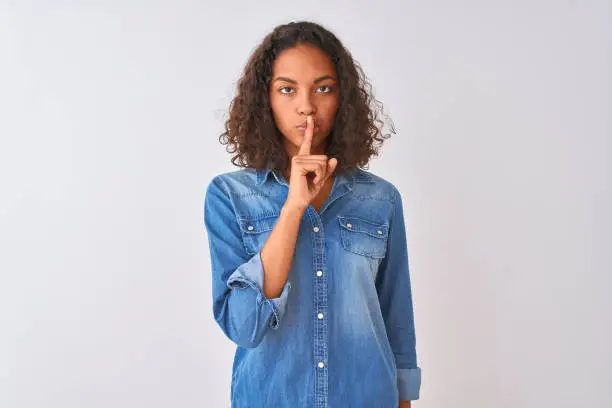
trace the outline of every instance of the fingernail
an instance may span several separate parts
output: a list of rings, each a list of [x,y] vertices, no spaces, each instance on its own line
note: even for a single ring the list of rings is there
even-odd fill
[[[307,125],[310,125],[312,120],[311,117],[312,116],[307,116]]]

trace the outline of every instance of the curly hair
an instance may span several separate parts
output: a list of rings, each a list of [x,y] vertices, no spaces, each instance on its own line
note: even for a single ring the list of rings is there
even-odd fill
[[[337,69],[339,88],[339,103],[333,127],[325,142],[325,154],[338,160],[336,173],[355,167],[367,168],[370,157],[378,155],[380,146],[391,135],[382,133],[383,121],[378,118],[382,111],[382,104],[373,97],[371,85],[359,65],[335,35],[320,25],[312,22],[300,21],[277,26],[266,36],[249,57],[238,83],[236,95],[230,104],[229,117],[225,122],[225,130],[219,137],[220,144],[226,145],[226,151],[235,154],[230,161],[237,166],[262,170],[268,167],[284,172],[290,161],[282,143],[282,135],[275,123],[269,99],[269,90],[275,58],[283,51],[299,44],[315,45],[329,56]],[[392,123],[390,132],[395,133]]]

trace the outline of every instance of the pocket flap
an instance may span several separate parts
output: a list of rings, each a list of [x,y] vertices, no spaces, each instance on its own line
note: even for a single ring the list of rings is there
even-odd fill
[[[279,213],[274,215],[256,216],[239,216],[238,220],[241,230],[246,234],[257,234],[268,231],[272,230],[276,223],[280,215]]]
[[[383,239],[387,238],[388,232],[388,223],[381,224],[358,217],[354,216],[337,216],[341,227],[342,228],[348,231],[365,233],[373,237]]]

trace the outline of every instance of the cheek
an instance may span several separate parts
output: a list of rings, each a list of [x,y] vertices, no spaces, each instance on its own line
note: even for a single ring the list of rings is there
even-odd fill
[[[278,127],[280,128],[284,127],[285,123],[288,122],[286,118],[290,117],[291,107],[287,103],[283,103],[283,101],[275,98],[270,98],[270,104],[275,121]]]
[[[331,125],[331,121],[334,119],[338,109],[338,101],[336,100],[331,99],[324,101],[318,106],[319,114],[325,117],[327,123]]]

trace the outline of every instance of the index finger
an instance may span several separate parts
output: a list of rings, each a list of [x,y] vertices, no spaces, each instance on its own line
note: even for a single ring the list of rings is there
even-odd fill
[[[310,155],[313,135],[313,131],[314,127],[313,118],[309,115],[307,118],[307,124],[303,139],[298,152],[298,155]]]

